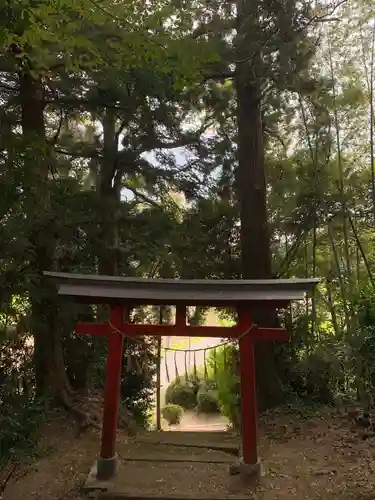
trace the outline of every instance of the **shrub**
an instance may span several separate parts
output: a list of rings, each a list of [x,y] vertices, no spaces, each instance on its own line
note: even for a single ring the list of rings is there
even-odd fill
[[[344,385],[343,377],[344,369],[342,358],[345,356],[345,348],[338,342],[332,343],[326,342],[320,346],[315,348],[313,352],[306,354],[295,364],[290,373],[290,386],[300,398],[325,405],[332,405],[336,396]]]
[[[208,372],[206,378],[201,377],[203,378],[199,381],[199,390],[201,390],[205,392],[216,391],[217,387],[216,381],[214,375],[209,373]]]
[[[36,432],[44,416],[44,402],[30,399],[20,396],[17,402],[17,406],[13,408],[4,403],[4,410],[1,415],[0,421],[1,425],[0,440],[0,448],[5,451],[0,458],[0,463],[13,455],[19,457],[23,452],[26,456],[31,453],[35,443]]]
[[[169,385],[166,391],[165,399],[167,404],[173,404],[181,406],[184,410],[190,410],[195,408],[197,403],[197,394],[199,390],[200,384],[199,380],[195,378],[193,374],[189,375],[186,381],[186,377],[180,376],[175,378]]]
[[[167,404],[162,410],[162,417],[167,421],[169,425],[174,425],[178,424],[181,420],[184,410],[181,406],[174,404]]]
[[[138,426],[147,427],[153,405],[155,384],[154,377],[156,369],[155,340],[151,339],[143,344],[127,338],[124,343],[124,368],[121,383],[121,399],[134,418]],[[145,344],[147,347],[147,369],[138,369],[136,361],[138,359],[138,366],[143,364],[145,357]],[[130,370],[128,365],[126,365],[131,357],[131,363]]]
[[[350,343],[356,356],[356,361],[355,365],[356,371],[356,375],[358,379],[356,387],[375,395],[375,303],[375,287],[371,285],[367,285],[361,292],[359,297],[356,302],[356,307],[358,315],[358,330],[354,336],[350,339]]]
[[[219,403],[217,391],[200,389],[197,395],[197,409],[198,413],[203,413],[207,414],[216,413],[220,411],[220,403]]]
[[[3,483],[2,470],[8,463],[30,457],[34,451],[37,432],[44,419],[45,414],[46,402],[36,398],[34,391],[34,379],[32,351],[26,344],[26,338],[0,329],[0,451],[0,492],[2,491]]]
[[[120,393],[121,403],[125,406],[132,416],[137,425],[141,427],[147,427],[154,403],[156,363],[157,359],[155,346],[157,341],[153,338],[144,338],[144,342],[124,337],[123,359],[122,364],[123,366],[120,389]],[[93,341],[93,348],[90,348],[90,356],[86,362],[88,363],[87,384],[89,389],[102,389],[105,378],[107,351],[107,344],[105,339],[95,338]],[[77,339],[74,339],[73,348]],[[146,360],[146,367],[143,366]]]
[[[221,413],[226,416],[235,428],[238,428],[240,424],[240,383],[239,378],[234,369],[232,363],[233,357],[237,355],[237,346],[233,345],[225,345],[216,349],[216,353],[212,351],[207,359],[209,380],[215,380],[216,389]]]

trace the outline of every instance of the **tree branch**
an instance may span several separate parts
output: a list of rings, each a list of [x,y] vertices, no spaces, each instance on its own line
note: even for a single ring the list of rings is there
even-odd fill
[[[62,149],[56,148],[55,151],[56,153],[61,154],[66,156],[70,156],[76,158],[87,158],[100,159],[103,157],[97,152],[91,152],[91,153],[87,151],[67,151]]]
[[[146,195],[138,191],[137,189],[130,185],[125,182],[124,181],[123,186],[124,188],[129,190],[130,191],[137,197],[141,199],[145,202],[157,208],[160,208],[160,204],[157,202],[153,200]]]

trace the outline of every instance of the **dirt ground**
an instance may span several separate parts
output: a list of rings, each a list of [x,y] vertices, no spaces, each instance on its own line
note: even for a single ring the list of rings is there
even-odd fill
[[[281,415],[263,419],[261,425],[260,456],[267,469],[267,473],[254,492],[248,490],[249,497],[259,500],[279,500],[284,499],[307,500],[375,500],[375,463],[374,438],[363,439],[363,430],[354,427],[346,416],[333,415],[326,412],[320,415],[304,420],[296,416]],[[85,498],[81,488],[97,455],[99,447],[99,432],[91,432],[76,438],[73,426],[63,417],[46,427],[40,446],[40,457],[19,472],[18,479],[9,484],[2,500],[80,500]],[[157,460],[161,455],[198,457],[203,451],[136,442],[119,433],[118,440],[118,450],[123,462],[121,475],[127,491],[138,495],[155,493],[184,494],[190,493],[192,497],[201,493],[219,493],[235,495],[236,489],[229,485],[228,464],[191,463],[162,463]],[[140,457],[154,457],[155,463],[143,462]],[[219,452],[213,452],[212,458],[217,458]],[[128,461],[137,456],[140,461]]]

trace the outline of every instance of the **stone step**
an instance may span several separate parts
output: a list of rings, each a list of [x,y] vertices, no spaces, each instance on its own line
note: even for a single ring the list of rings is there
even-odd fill
[[[97,500],[255,500],[254,494],[243,495],[239,494],[197,494],[191,495],[165,494],[146,494],[138,495],[115,492],[102,492],[97,495]]]
[[[231,464],[234,462],[234,458],[232,455],[217,451],[215,452],[198,455],[184,455],[182,454],[177,456],[171,455],[173,456],[168,457],[164,454],[156,454],[154,453],[150,456],[139,456],[129,456],[127,457],[121,456],[121,460],[124,462],[141,462],[176,463],[180,462],[187,463],[216,463]]]
[[[223,431],[213,431],[209,432],[205,431],[197,431],[195,428],[194,431],[162,432],[149,432],[142,434],[135,438],[135,442],[142,443],[147,443],[156,445],[161,444],[178,447],[193,448],[198,448],[219,451],[234,455],[238,455],[240,447],[239,438],[232,433]]]

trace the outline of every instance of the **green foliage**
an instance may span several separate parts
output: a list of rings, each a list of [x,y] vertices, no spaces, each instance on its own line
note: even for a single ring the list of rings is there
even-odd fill
[[[0,423],[1,427],[0,434],[0,446],[2,451],[0,459],[0,467],[4,465],[11,459],[17,458],[18,460],[30,457],[34,451],[38,428],[44,420],[45,408],[45,402],[30,398],[27,394],[14,398],[14,396],[9,397],[2,388],[0,395],[0,403],[2,407],[2,411],[0,417]]]
[[[220,403],[218,397],[217,391],[200,389],[197,394],[196,398],[197,402],[197,406],[196,408],[198,413],[210,414],[214,413],[218,413],[220,410]]]
[[[165,406],[162,410],[162,417],[167,421],[169,425],[175,425],[179,423],[180,423],[182,417],[184,412],[184,410],[181,406],[174,404],[170,404]]]
[[[136,341],[124,338],[123,365],[120,389],[120,397],[122,402],[130,412],[136,423],[141,427],[147,427],[153,402],[155,386],[154,378],[156,367],[155,340],[144,339],[140,338]],[[105,339],[93,339],[87,376],[87,387],[102,390],[104,385],[106,368],[107,344]],[[87,357],[80,361],[87,363]],[[145,358],[145,345],[147,354]],[[144,365],[146,358],[148,363]]]
[[[195,379],[194,374],[189,374],[187,378],[183,376],[176,377],[168,386],[166,392],[165,399],[167,404],[175,404],[180,406],[186,410],[191,410],[195,408],[197,404],[197,394],[199,390],[200,384],[200,380]]]
[[[0,458],[0,470],[11,460],[22,460],[30,457],[34,450],[36,433],[40,425],[44,420],[46,402],[35,397],[35,393],[33,389],[32,352],[28,346],[25,338],[12,329],[8,330],[4,329],[0,335],[0,447],[1,451]]]
[[[338,396],[351,390],[353,383],[353,367],[352,350],[348,344],[342,337],[337,338],[331,328],[322,322],[318,322],[316,326],[317,337],[311,336],[311,316],[304,315],[302,310],[289,327],[291,338],[290,342],[283,347],[282,355],[284,360],[284,371],[286,393],[287,397],[297,398],[300,403],[332,405]]]
[[[123,371],[121,383],[121,398],[123,402],[130,411],[139,426],[146,427],[149,421],[150,411],[154,397],[155,387],[154,379],[156,367],[155,339],[148,340],[144,338],[147,347],[147,354],[145,359],[145,350],[143,344],[126,339],[124,347],[124,358]],[[130,358],[132,365],[130,371],[128,364]],[[138,370],[136,366],[144,366],[142,370]],[[144,363],[147,358],[147,364]]]
[[[343,380],[342,367],[337,351],[338,346],[332,346],[325,344],[316,348],[314,352],[307,354],[294,365],[290,374],[290,387],[297,393],[300,398],[313,401],[326,405],[333,405],[335,396],[340,392],[338,388],[343,387]]]
[[[216,389],[221,413],[227,417],[233,426],[237,428],[240,424],[240,382],[238,376],[233,368],[233,359],[238,353],[238,347],[233,344],[228,344],[216,349],[216,353],[211,352],[207,360],[209,372],[209,378],[215,381]]]
[[[166,393],[166,403],[176,404],[187,410],[191,410],[196,409],[200,413],[214,413],[220,411],[218,398],[216,390],[216,380],[209,377],[205,378],[202,370],[195,372],[188,373],[187,377],[183,376],[176,377],[168,386]]]
[[[358,336],[354,339],[353,346],[355,351],[360,361],[357,365],[360,373],[363,384],[363,389],[375,396],[375,286],[369,285],[362,290],[356,303],[358,314]]]

